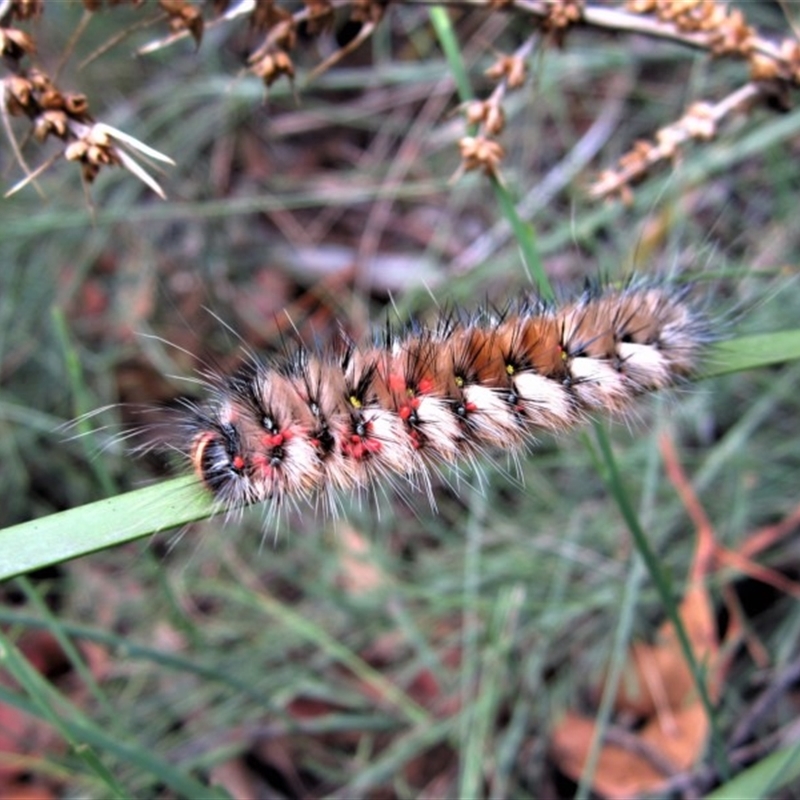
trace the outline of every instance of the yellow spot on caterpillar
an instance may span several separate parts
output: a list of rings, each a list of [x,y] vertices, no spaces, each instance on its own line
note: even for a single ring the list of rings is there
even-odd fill
[[[348,398],[350,403],[354,408],[358,409],[362,408],[362,403],[356,395],[352,395]]]

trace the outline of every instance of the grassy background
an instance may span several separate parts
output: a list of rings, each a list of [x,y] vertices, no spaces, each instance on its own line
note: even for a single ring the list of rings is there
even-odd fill
[[[607,488],[592,431],[545,442],[521,463],[521,477],[504,460],[437,492],[436,515],[418,498],[378,497],[376,506],[354,504],[337,522],[299,512],[265,533],[258,508],[236,525],[218,518],[76,561],[3,586],[3,659],[11,681],[1,686],[10,778],[58,794],[191,797],[214,783],[235,796],[556,796],[575,791],[548,755],[548,733],[564,709],[580,707],[631,636],[651,638],[665,611]],[[532,284],[487,178],[472,173],[453,183],[461,134],[454,77],[424,9],[396,9],[371,42],[338,68],[305,85],[304,70],[320,58],[310,45],[295,88],[281,81],[269,91],[240,71],[249,36],[243,25],[208,31],[198,54],[185,42],[148,58],[130,59],[132,47],[155,36],[146,30],[78,72],[79,54],[68,60],[60,84],[85,88],[97,116],[174,157],[179,165],[160,178],[171,199],[160,203],[125,173],[104,173],[92,191],[95,209],[88,210],[76,170],[61,164],[43,177],[44,201],[30,189],[3,203],[0,249],[0,528],[109,496],[165,476],[165,464],[131,458],[113,436],[129,419],[116,403],[168,403],[194,390],[189,377],[208,358],[225,369],[242,353],[237,337],[260,352],[276,352],[295,325],[306,341],[323,340],[341,323],[358,338],[394,304],[400,314],[435,315],[437,304],[500,300]],[[726,336],[797,327],[797,147],[800,113],[757,111],[639,188],[632,206],[591,204],[582,190],[591,174],[676,117],[693,98],[719,96],[743,79],[742,69],[669,45],[576,32],[562,49],[547,47],[532,58],[529,84],[508,98],[503,175],[510,195],[521,201],[547,274],[556,287],[578,286],[586,276],[690,270]],[[784,518],[797,504],[797,363],[720,378],[645,405],[638,420],[608,428],[622,481],[655,553],[680,589],[695,543],[692,528],[663,470],[656,437],[668,430],[721,541],[736,547],[758,526]],[[796,662],[799,620],[796,602],[749,580],[733,583],[777,675]],[[492,87],[482,74],[497,50],[510,51],[526,32],[517,17],[452,13],[472,92],[482,96]],[[748,710],[765,680],[748,653],[735,660],[717,715],[724,733]],[[74,4],[54,4],[35,29],[43,60],[63,54],[81,13]],[[142,16],[133,9],[113,9],[93,18],[77,48],[84,55]],[[74,439],[56,429],[84,412],[103,407],[95,435]],[[800,553],[790,538],[763,560],[796,578]],[[747,8],[752,22],[785,30],[788,23],[775,8]],[[793,714],[788,702],[758,730],[768,733]],[[18,178],[4,149],[6,185]]]

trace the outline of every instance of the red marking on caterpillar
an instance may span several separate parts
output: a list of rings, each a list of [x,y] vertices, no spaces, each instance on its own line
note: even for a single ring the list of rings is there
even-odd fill
[[[403,479],[415,487],[430,487],[430,472],[486,452],[518,450],[532,443],[539,433],[564,431],[595,414],[625,415],[640,395],[674,386],[692,377],[711,337],[709,321],[688,300],[688,289],[638,278],[621,288],[595,286],[573,301],[555,305],[527,296],[500,310],[484,307],[472,313],[450,313],[430,328],[414,325],[384,333],[381,341],[357,347],[348,342],[320,353],[302,348],[279,364],[251,358],[237,375],[208,377],[209,399],[188,406],[181,421],[182,438],[178,446],[187,456],[198,479],[224,508],[237,508],[260,502],[326,501],[331,510],[337,506],[331,492],[369,490],[381,481]]]

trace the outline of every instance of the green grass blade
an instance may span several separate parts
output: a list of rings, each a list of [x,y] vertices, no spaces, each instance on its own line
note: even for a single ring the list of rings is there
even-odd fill
[[[460,768],[459,796],[464,797],[480,797],[487,765],[493,763],[495,747],[494,736],[494,723],[499,713],[503,695],[502,688],[509,677],[509,666],[520,609],[524,598],[524,586],[516,585],[500,591],[496,598],[489,630],[489,640],[482,650],[479,674],[471,702],[465,703],[463,715],[468,722],[467,735],[462,747],[463,755]]]
[[[212,499],[198,487],[195,477],[184,477],[96,502],[4,529],[0,531],[0,581],[8,578],[185,524],[212,515],[214,511]]]
[[[111,706],[105,694],[96,680],[80,652],[64,629],[62,619],[50,609],[30,579],[25,576],[20,576],[17,581],[17,585],[25,597],[27,602],[43,620],[46,630],[53,635],[74,669],[95,700],[106,713],[111,713]]]
[[[341,664],[365,685],[372,686],[388,705],[395,707],[413,725],[423,727],[431,725],[431,716],[428,711],[344,644],[331,635],[319,625],[279,600],[264,593],[254,594],[245,588],[237,587],[221,589],[209,587],[208,592],[216,591],[229,602],[237,602],[246,607],[255,607],[262,615],[270,617],[278,623],[310,642]]]
[[[396,736],[388,747],[357,772],[351,781],[343,786],[336,796],[351,797],[371,796],[369,791],[395,779],[409,762],[443,742],[447,742],[451,738],[454,722],[450,717],[440,721],[434,720],[427,724],[414,726],[406,733]]]
[[[73,638],[97,643],[113,651],[124,651],[128,661],[139,660],[145,661],[155,667],[195,676],[206,681],[218,683],[258,704],[265,709],[271,708],[272,699],[251,682],[240,679],[237,674],[225,667],[216,665],[213,659],[203,661],[194,656],[185,656],[149,646],[131,638],[88,625],[83,625],[69,621],[62,621],[62,630]],[[11,609],[0,606],[0,623],[32,630],[46,630],[50,627],[47,621],[29,614],[18,613]]]
[[[520,250],[523,260],[533,279],[539,294],[547,300],[554,300],[555,296],[547,275],[538,244],[534,226],[522,219],[518,212],[514,199],[502,181],[494,176],[492,183],[501,210],[512,230]]]
[[[96,753],[74,729],[74,723],[81,715],[64,698],[57,694],[37,670],[33,668],[15,646],[0,633],[0,663],[7,669],[8,673],[24,690],[32,702],[31,708],[35,714],[50,723],[70,745],[74,753],[83,763],[89,772],[101,781],[110,797],[124,799],[128,795]]]
[[[155,780],[175,790],[179,797],[191,798],[200,797],[221,800],[227,796],[221,789],[204,785],[146,748],[128,740],[123,741],[115,734],[96,724],[57,690],[29,663],[12,642],[0,633],[0,662],[23,689],[27,697],[9,691],[4,700],[50,723],[70,745],[74,754],[105,787],[107,796],[123,799],[131,796],[119,782],[100,755],[106,754],[154,776]]]
[[[466,102],[474,98],[467,70],[462,57],[460,44],[451,22],[448,9],[443,6],[434,6],[429,12],[431,22],[443,51],[451,73],[456,83],[458,93],[461,101]]]
[[[80,358],[71,339],[64,311],[54,307],[51,311],[51,316],[56,335],[62,350],[73,401],[73,414],[77,420],[76,427],[77,439],[83,447],[90,468],[106,496],[111,496],[119,492],[104,465],[102,461],[94,458],[91,451],[92,441],[90,436],[91,422],[85,415],[93,410],[90,396],[85,383]]]
[[[800,329],[752,335],[716,343],[713,347],[708,360],[708,368],[703,371],[702,377],[712,377],[800,359]]]
[[[760,800],[764,798],[775,797],[780,790],[800,777],[800,742],[774,752],[707,795],[705,800],[730,800],[730,798],[747,798],[751,800]]]

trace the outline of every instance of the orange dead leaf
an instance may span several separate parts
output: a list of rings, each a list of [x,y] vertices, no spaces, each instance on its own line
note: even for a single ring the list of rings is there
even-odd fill
[[[672,764],[676,772],[684,771],[692,767],[702,755],[710,729],[709,721],[704,708],[698,699],[679,709],[672,711],[669,729],[665,727],[660,719],[653,719],[639,733],[640,739],[653,751]],[[654,789],[653,785],[649,787],[641,786],[640,793]]]
[[[598,795],[623,800],[635,797],[653,787],[661,784],[667,776],[642,756],[617,744],[605,744],[601,751],[592,788]],[[579,781],[584,769],[595,732],[594,720],[569,712],[561,721],[554,731],[551,746],[552,753],[560,770],[572,780]]]
[[[631,647],[629,668],[616,699],[616,710],[630,712],[638,717],[659,716],[666,727],[670,727],[669,718],[675,709],[681,708],[689,698],[695,697],[695,680],[687,663],[675,627],[669,622],[663,624],[653,644],[635,643]],[[680,614],[698,664],[712,665],[717,661],[718,649],[713,612],[708,594],[702,586],[689,587],[681,605]]]
[[[800,527],[800,503],[782,520],[776,524],[762,527],[749,536],[739,549],[742,556],[749,557],[755,555],[780,541]]]
[[[603,745],[593,782],[593,790],[602,796],[618,798],[634,797],[657,790],[672,773],[690,768],[703,753],[710,728],[705,710],[697,694],[694,677],[686,662],[674,627],[668,622],[661,629],[654,645],[634,644],[630,652],[632,682],[623,683],[616,702],[617,708],[645,719],[645,724],[636,734],[626,734],[627,746],[611,741]],[[688,590],[681,607],[681,616],[697,661],[709,666],[709,692],[714,700],[718,696],[722,673],[710,604],[704,588],[696,585]],[[575,714],[568,714],[554,732],[552,744],[553,755],[560,769],[574,780],[579,780],[584,769],[595,727],[594,721]]]
[[[688,663],[675,626],[668,620],[661,626],[653,644],[635,643],[630,649],[627,673],[616,698],[616,709],[644,722],[638,732],[612,735],[602,747],[592,787],[595,792],[607,797],[624,798],[656,791],[671,773],[688,769],[702,756],[710,729],[706,711],[698,694],[695,676]],[[727,658],[721,656],[713,605],[705,580],[712,572],[717,548],[713,529],[702,507],[679,469],[669,442],[662,443],[670,474],[696,526],[697,543],[684,596],[679,608],[679,616],[696,663],[704,667],[708,693],[712,701],[718,700],[727,669]],[[563,772],[577,781],[582,774],[596,726],[593,720],[569,713],[555,730],[552,743],[554,758]]]
[[[748,538],[738,551],[729,550],[718,543],[713,527],[681,466],[673,442],[665,433],[660,440],[660,446],[668,475],[681,498],[690,517],[696,525],[698,541],[697,546],[698,550],[692,573],[693,578],[709,573],[716,564],[724,564],[796,598],[800,598],[800,585],[772,569],[753,562],[749,557],[777,541],[794,529],[800,520],[800,509],[796,509],[784,522],[758,532],[752,539]],[[736,609],[731,609],[731,615],[736,616]]]

